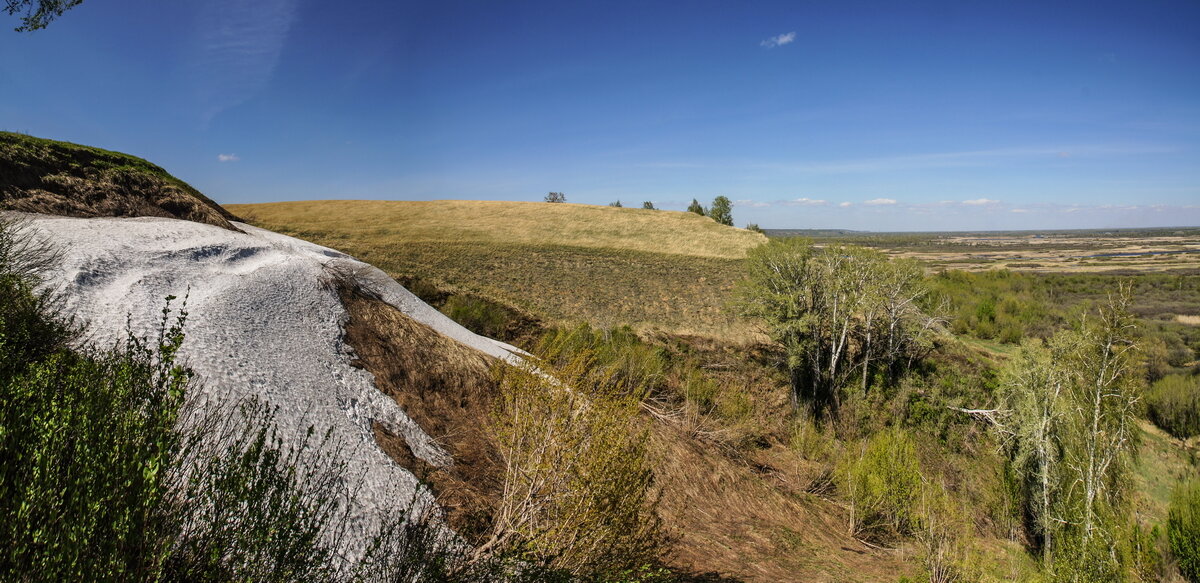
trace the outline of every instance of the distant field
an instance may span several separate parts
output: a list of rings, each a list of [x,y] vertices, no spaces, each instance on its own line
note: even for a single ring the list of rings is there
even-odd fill
[[[902,233],[876,233],[830,230],[766,230],[770,237],[807,236],[818,242],[850,243],[883,249],[894,255],[920,259],[932,268],[959,269],[973,271],[1000,268],[1022,271],[1051,272],[1113,272],[1142,273],[1200,270],[1200,228],[1182,227],[1176,228],[1090,230]]]
[[[588,322],[601,326],[629,324],[639,329],[740,340],[754,338],[753,329],[730,314],[726,305],[731,289],[742,273],[741,260],[749,249],[767,240],[760,234],[716,224],[712,220],[690,213],[566,204],[472,201],[398,202],[372,201],[320,201],[227,206],[233,212],[264,227],[345,251],[403,280],[417,279],[447,291],[465,292],[520,308],[552,322]]]

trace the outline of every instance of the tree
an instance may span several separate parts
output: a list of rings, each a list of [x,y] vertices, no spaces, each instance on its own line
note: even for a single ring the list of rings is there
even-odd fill
[[[1026,514],[1033,519],[1045,568],[1060,580],[1109,580],[1124,570],[1125,557],[1116,550],[1121,546],[1117,537],[1129,523],[1130,477],[1138,439],[1136,420],[1143,380],[1135,344],[1133,316],[1128,311],[1131,290],[1124,286],[1095,317],[1081,319],[1073,329],[1057,333],[1044,348],[1027,341],[1002,375],[1002,409],[988,412],[1006,439],[1011,462],[1021,481]]]
[[[702,216],[706,216],[706,211],[702,205],[695,199],[693,200],[686,210],[698,214]]]
[[[748,278],[739,285],[737,303],[741,313],[765,324],[767,333],[786,350],[786,366],[791,377],[793,406],[805,399],[819,411],[837,407],[841,391],[855,374],[863,374],[862,387],[865,392],[874,373],[884,371],[892,379],[901,366],[922,356],[932,345],[929,339],[940,320],[926,315],[916,305],[926,293],[920,266],[910,261],[889,260],[884,253],[856,246],[834,246],[817,249],[805,238],[775,240],[751,250],[748,260]]]
[[[746,230],[759,233],[765,233],[756,223],[748,223],[745,228]]]
[[[10,15],[22,14],[21,19],[22,24],[13,30],[23,32],[44,29],[54,20],[68,10],[82,3],[83,0],[5,0],[5,12]]]
[[[642,208],[646,210],[657,210],[652,201],[646,201],[642,203]]]
[[[715,198],[709,210],[708,215],[717,223],[729,226],[733,226],[732,207],[732,202],[726,197],[722,195]]]
[[[619,200],[610,203],[609,204],[608,206],[618,208],[622,208],[623,206]]]
[[[546,196],[544,200],[549,203],[565,203],[566,199],[565,194],[561,192],[549,192]]]

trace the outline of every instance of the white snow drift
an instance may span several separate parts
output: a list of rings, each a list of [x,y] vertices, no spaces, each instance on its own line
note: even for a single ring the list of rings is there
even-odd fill
[[[332,282],[339,278],[348,279],[440,333],[494,357],[513,360],[520,351],[508,345],[473,334],[430,307],[378,269],[333,250],[239,223],[242,233],[182,220],[154,218],[71,218],[24,214],[30,225],[63,253],[58,269],[48,276],[47,285],[64,291],[68,312],[87,323],[92,340],[107,345],[123,339],[128,330],[142,337],[154,336],[166,296],[187,297],[186,338],[181,353],[185,363],[197,372],[200,392],[212,400],[230,400],[254,396],[277,408],[281,434],[297,440],[311,424],[320,432],[332,427],[334,444],[340,446],[361,483],[350,485],[358,491],[352,511],[352,532],[363,533],[374,527],[378,515],[402,510],[415,497],[429,503],[432,497],[420,490],[414,476],[387,457],[375,443],[371,429],[372,419],[405,438],[416,456],[440,467],[452,462],[448,454],[389,398],[375,388],[371,374],[350,365],[353,350],[342,341],[347,315]]]

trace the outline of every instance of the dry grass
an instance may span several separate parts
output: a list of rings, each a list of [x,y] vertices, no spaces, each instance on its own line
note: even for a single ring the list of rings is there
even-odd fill
[[[227,206],[232,211],[265,223],[318,232],[336,232],[355,239],[372,239],[380,244],[397,245],[413,242],[437,242],[542,245],[560,245],[599,249],[616,249],[714,258],[743,259],[748,250],[766,241],[763,234],[720,225],[708,218],[691,213],[587,205],[489,201],[376,201],[332,200],[271,203]]]
[[[325,201],[232,206],[235,211],[270,229],[338,249],[377,266],[398,280],[421,280],[449,292],[470,294],[529,312],[552,324],[574,324],[582,321],[605,328],[627,323],[640,331],[655,330],[741,342],[760,340],[754,329],[733,315],[726,305],[734,284],[743,274],[741,258],[747,248],[765,241],[761,235],[720,225],[691,213],[544,203]]]
[[[392,306],[343,285],[338,290],[350,316],[346,326],[346,341],[354,349],[357,359],[354,364],[372,373],[377,387],[396,401],[406,413],[453,456],[454,464],[443,468],[433,467],[415,456],[402,436],[393,434],[376,423],[373,428],[377,442],[392,459],[432,486],[456,531],[470,538],[484,533],[490,524],[490,515],[501,486],[501,476],[494,438],[487,429],[487,422],[498,387],[490,372],[491,362],[489,358],[413,320]]]
[[[1189,325],[1200,326],[1200,316],[1196,315],[1186,315],[1180,314],[1175,316],[1175,321],[1184,324]]]

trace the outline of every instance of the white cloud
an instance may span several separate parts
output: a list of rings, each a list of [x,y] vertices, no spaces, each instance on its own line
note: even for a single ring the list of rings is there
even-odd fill
[[[782,46],[792,43],[796,37],[796,32],[790,32],[767,38],[760,42],[760,46],[771,48]]]
[[[999,201],[986,198],[981,198],[977,199],[967,200],[962,201],[962,204],[967,205],[984,205],[995,204],[999,202]]]
[[[1015,208],[1010,210],[1010,212],[1015,213],[1029,213],[1028,209],[1019,208]]]
[[[769,203],[746,199],[733,201],[735,206],[757,208],[769,207],[771,205]]]
[[[863,204],[875,206],[884,205],[893,205],[898,203],[895,199],[885,198],[877,198],[871,200],[865,201]]]
[[[218,154],[217,158],[219,162],[235,162],[240,160],[239,156],[235,154],[226,154],[222,153]]]
[[[828,204],[826,200],[820,199],[801,198],[797,198],[786,202],[786,204],[797,206],[819,206]]]
[[[849,207],[853,205],[853,203],[851,202],[845,201],[847,202],[842,202],[837,206],[844,208]]]

